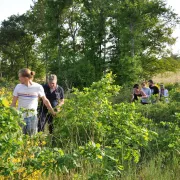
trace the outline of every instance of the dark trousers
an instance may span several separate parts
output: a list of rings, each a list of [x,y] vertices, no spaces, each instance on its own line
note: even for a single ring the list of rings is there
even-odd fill
[[[44,129],[47,122],[49,125],[49,133],[52,134],[53,132],[53,116],[47,112],[42,111],[42,112],[39,113],[38,129],[38,132],[44,131]]]

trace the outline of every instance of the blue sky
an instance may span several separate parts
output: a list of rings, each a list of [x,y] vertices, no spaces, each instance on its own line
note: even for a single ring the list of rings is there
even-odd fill
[[[0,0],[0,22],[12,15],[15,14],[22,14],[26,12],[26,11],[30,9],[30,5],[33,5],[32,0]],[[172,47],[174,53],[179,53],[180,55],[180,25],[178,26],[177,26],[173,34],[174,37],[178,37],[176,44]],[[175,11],[180,17],[180,0],[166,0],[168,4],[168,5],[172,6],[172,7]]]

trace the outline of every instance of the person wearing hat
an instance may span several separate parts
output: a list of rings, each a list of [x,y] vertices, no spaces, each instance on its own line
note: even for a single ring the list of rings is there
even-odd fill
[[[55,74],[51,74],[51,76],[50,74],[47,81],[49,82],[47,84],[43,85],[44,91],[47,98],[49,100],[52,107],[55,108],[60,109],[58,108],[64,104],[64,91],[62,87],[57,84],[57,76]],[[52,115],[48,113],[48,110],[44,105],[42,101],[39,110],[39,114],[38,129],[39,133],[40,131],[44,131],[44,128],[47,122],[49,125],[49,133],[52,134],[53,132],[53,117]]]

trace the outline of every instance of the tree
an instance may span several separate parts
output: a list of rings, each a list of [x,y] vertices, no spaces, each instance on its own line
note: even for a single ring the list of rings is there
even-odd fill
[[[118,74],[118,82],[121,84],[132,81],[132,80],[136,81],[139,77],[143,77],[143,73],[149,76],[153,73],[149,71],[149,67],[159,63],[158,58],[166,49],[166,44],[173,44],[174,40],[171,35],[172,35],[172,29],[178,20],[175,14],[171,9],[167,8],[165,2],[161,0],[159,1],[154,0],[152,1],[144,0],[142,1],[136,0],[118,1],[114,0],[111,6],[111,12],[109,20],[111,32],[109,35],[109,41],[111,42],[110,51],[113,52],[111,56],[111,63],[110,65],[114,73]]]
[[[167,7],[164,0],[105,0],[103,2],[99,0],[60,0],[53,1],[45,0],[39,0],[34,2],[34,6],[25,15],[15,17],[10,19],[4,24],[2,23],[0,32],[3,36],[0,38],[1,48],[1,67],[15,68],[14,65],[19,66],[23,65],[32,67],[34,63],[36,68],[40,65],[42,70],[47,73],[54,73],[58,75],[59,80],[63,86],[70,90],[73,86],[81,88],[88,86],[93,82],[99,80],[104,73],[111,71],[117,75],[117,83],[121,85],[126,84],[130,84],[140,79],[152,76],[161,70],[164,71],[166,69],[161,64],[167,65],[167,69],[172,69],[164,58],[169,52],[167,48],[167,44],[172,44],[176,41],[172,36],[173,28],[179,21],[178,17],[171,9]],[[10,34],[14,34],[12,38]]]

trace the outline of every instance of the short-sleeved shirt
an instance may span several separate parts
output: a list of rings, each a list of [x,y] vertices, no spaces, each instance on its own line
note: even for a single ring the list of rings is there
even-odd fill
[[[159,88],[156,86],[149,86],[149,87],[151,90],[151,94],[154,95],[159,94]]]
[[[27,86],[23,84],[18,84],[15,88],[13,93],[13,97],[14,96],[18,97],[18,109],[20,110],[22,108],[28,110],[32,110],[33,112],[24,113],[23,116],[24,117],[29,117],[37,114],[38,100],[39,97],[41,97],[45,96],[44,90],[42,86],[40,84],[32,82],[32,85],[28,86]]]
[[[142,98],[142,103],[148,103],[149,99],[150,95],[151,97],[151,92],[150,88],[144,87],[143,86],[142,90],[147,96],[147,98]]]
[[[44,85],[43,86],[45,93],[45,94],[47,98],[50,102],[50,103],[53,108],[57,106],[59,104],[59,100],[65,99],[64,98],[64,91],[62,87],[58,85],[57,86],[55,90],[51,92],[51,91],[50,87],[46,84]],[[45,113],[47,110],[47,109],[43,104],[42,102],[41,105],[40,110],[43,110]]]

